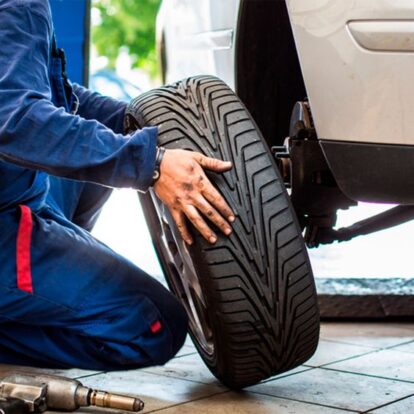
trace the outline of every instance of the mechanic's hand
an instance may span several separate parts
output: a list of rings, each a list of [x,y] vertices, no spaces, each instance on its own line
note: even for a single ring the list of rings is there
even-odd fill
[[[185,215],[208,242],[214,244],[218,238],[205,221],[202,216],[206,217],[218,227],[224,234],[229,235],[232,231],[229,223],[235,220],[234,214],[221,195],[210,182],[204,172],[202,168],[217,172],[224,172],[232,169],[232,163],[206,157],[200,153],[178,149],[176,150],[166,150],[160,166],[160,177],[153,186],[158,197],[169,209],[185,242],[190,245],[194,243],[186,225]]]

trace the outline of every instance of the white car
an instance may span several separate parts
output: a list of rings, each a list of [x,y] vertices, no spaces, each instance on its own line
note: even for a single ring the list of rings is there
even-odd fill
[[[290,118],[294,104],[307,98],[318,140],[340,189],[353,200],[404,203],[414,203],[414,180],[401,180],[414,175],[414,127],[411,102],[414,95],[414,2],[410,0],[205,0],[164,0],[158,16],[158,38],[163,57],[162,64],[166,82],[172,82],[185,77],[200,74],[210,74],[221,78],[238,94],[253,116],[270,146],[281,145],[289,133]]]
[[[183,80],[143,95],[131,103],[126,116],[127,131],[146,124],[159,126],[159,143],[170,148],[188,148],[233,161],[234,169],[223,176],[210,176],[237,215],[233,233],[229,239],[222,237],[213,248],[199,239],[191,248],[184,245],[170,215],[152,192],[142,197],[153,240],[168,282],[185,307],[190,319],[190,332],[203,359],[215,375],[229,387],[240,388],[297,366],[312,355],[318,343],[319,312],[312,274],[303,239],[309,247],[341,241],[401,223],[414,217],[414,140],[414,118],[411,114],[411,101],[414,94],[414,2],[409,0],[163,0],[158,18],[158,42],[165,84]],[[334,229],[338,210],[355,205],[359,200],[399,205],[386,212],[338,230]]]

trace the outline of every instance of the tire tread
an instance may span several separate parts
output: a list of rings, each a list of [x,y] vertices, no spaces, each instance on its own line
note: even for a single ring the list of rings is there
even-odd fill
[[[196,242],[192,250],[200,280],[204,286],[211,311],[209,317],[214,321],[216,356],[210,357],[196,344],[202,357],[212,372],[225,384],[234,388],[241,388],[293,368],[308,359],[315,351],[319,335],[319,317],[315,285],[305,246],[288,196],[267,146],[250,115],[235,94],[221,81],[212,77],[201,76],[187,79],[142,95],[133,101],[127,109],[128,126],[144,123],[159,126],[159,144],[171,148],[182,148],[200,151],[208,156],[231,160],[234,166],[233,170],[222,175],[208,175],[238,215],[231,238],[221,237],[213,247],[196,235]],[[148,204],[148,195],[143,197],[147,216],[155,213]]]

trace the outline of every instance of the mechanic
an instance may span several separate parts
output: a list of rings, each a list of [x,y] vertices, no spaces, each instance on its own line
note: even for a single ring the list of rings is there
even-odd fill
[[[209,242],[216,243],[217,236],[201,216],[207,217],[225,234],[230,234],[234,214],[207,178],[204,169],[222,172],[231,169],[231,163],[208,158],[198,153],[180,150],[165,150],[157,147],[157,127],[145,128],[130,135],[122,135],[125,104],[93,93],[78,85],[71,85],[65,76],[63,52],[56,47],[49,3],[44,0],[0,0],[0,215],[0,362],[48,367],[76,367],[100,370],[123,369],[164,363],[175,355],[184,342],[187,330],[187,318],[182,306],[160,283],[95,239],[89,233],[113,187],[128,187],[145,192],[152,184],[157,195],[170,209],[185,241],[191,245],[193,239],[186,223],[187,217]]]

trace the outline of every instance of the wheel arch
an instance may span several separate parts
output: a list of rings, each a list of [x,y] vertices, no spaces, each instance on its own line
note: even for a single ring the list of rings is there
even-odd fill
[[[307,96],[285,0],[241,0],[235,42],[235,78],[236,92],[247,107],[258,125],[269,146],[274,145],[280,145],[288,134],[291,112],[295,103],[302,100]]]

